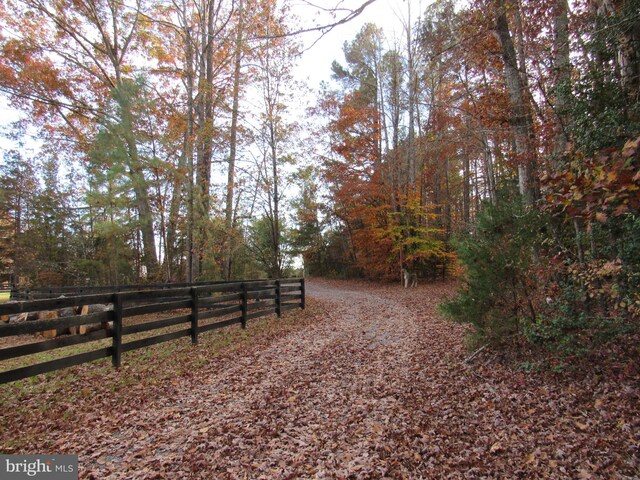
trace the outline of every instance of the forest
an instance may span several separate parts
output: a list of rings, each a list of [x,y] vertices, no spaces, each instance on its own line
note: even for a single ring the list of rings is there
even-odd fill
[[[225,478],[312,479],[322,478],[393,479],[520,478],[585,479],[639,478],[640,459],[640,0],[0,0],[0,465],[0,473],[38,458],[55,466],[61,453],[73,460],[73,479]],[[52,298],[14,301],[39,287],[78,286],[41,293]],[[104,287],[100,294],[75,296],[83,286]]]
[[[483,339],[499,338],[517,330],[533,342],[560,342],[574,348],[629,330],[640,312],[640,6],[639,0],[435,0],[422,11],[412,11],[411,1],[398,6],[400,28],[392,34],[369,22],[343,45],[343,56],[330,65],[332,80],[319,86],[302,84],[291,72],[305,49],[298,34],[302,28],[287,0],[184,0],[168,2],[137,0],[6,0],[0,3],[0,92],[9,105],[23,113],[6,132],[12,142],[0,165],[0,258],[3,281],[17,285],[106,285],[288,276],[302,269],[309,275],[399,282],[401,267],[417,272],[421,282],[461,278],[460,294],[442,307],[453,318],[474,323]],[[314,97],[310,108],[300,108],[302,91]]]

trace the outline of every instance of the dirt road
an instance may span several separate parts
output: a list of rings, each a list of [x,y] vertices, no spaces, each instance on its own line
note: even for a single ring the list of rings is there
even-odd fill
[[[422,463],[424,452],[411,448],[411,438],[405,438],[409,428],[417,427],[413,402],[408,402],[419,380],[417,375],[429,337],[438,335],[437,325],[426,331],[424,327],[424,311],[417,312],[402,303],[411,295],[398,287],[383,289],[353,284],[341,284],[313,281],[308,285],[308,296],[320,302],[324,318],[304,329],[278,339],[265,348],[244,352],[175,398],[154,400],[143,410],[122,415],[117,431],[96,435],[95,444],[80,452],[83,474],[94,472],[96,479],[111,475],[115,478],[152,478],[155,474],[172,478],[370,478],[419,476],[416,464]],[[462,354],[461,346],[449,345],[443,350],[433,348],[433,362],[453,361]],[[437,295],[424,305],[429,313],[438,299]],[[461,330],[446,323],[446,329]],[[412,291],[425,295],[425,289]]]
[[[493,353],[481,355],[470,364],[464,361],[468,354],[463,347],[464,328],[439,317],[435,308],[452,287],[441,283],[407,291],[395,285],[375,286],[362,283],[310,281],[307,289],[316,320],[254,348],[242,349],[218,361],[197,378],[177,379],[171,394],[147,399],[139,410],[119,409],[116,403],[102,416],[80,418],[77,431],[55,432],[58,450],[79,454],[82,478],[199,478],[203,479],[384,478],[629,478],[638,467],[637,390],[614,392],[610,385],[587,375],[576,384],[549,379],[548,374],[526,374],[498,361]]]

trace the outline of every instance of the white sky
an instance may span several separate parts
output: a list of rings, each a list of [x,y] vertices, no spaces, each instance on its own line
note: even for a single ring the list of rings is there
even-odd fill
[[[403,40],[402,23],[407,16],[407,1],[411,3],[412,16],[414,21],[424,10],[431,0],[377,0],[365,9],[363,13],[350,22],[338,26],[318,40],[319,31],[302,35],[300,39],[307,50],[303,53],[294,72],[295,78],[305,83],[313,96],[317,93],[321,82],[329,80],[331,73],[331,64],[335,59],[344,64],[342,49],[344,42],[353,40],[364,24],[370,22],[383,28],[390,47],[397,38],[401,45]],[[335,18],[320,15],[303,0],[293,0],[293,13],[299,17],[303,27],[331,23]],[[0,162],[2,162],[2,154],[8,149],[14,147],[13,143],[5,139],[1,133],[9,124],[21,118],[21,113],[8,107],[6,99],[0,95]],[[324,7],[334,6],[339,4],[345,8],[356,9],[366,0],[315,0],[315,3]],[[309,99],[297,106],[304,108],[302,104],[314,100]],[[339,12],[336,18],[343,18]],[[316,45],[311,46],[317,40]]]
[[[296,77],[301,80],[308,78],[309,82],[308,86],[316,91],[321,81],[330,79],[331,65],[334,59],[344,64],[342,49],[344,42],[353,40],[364,24],[373,23],[383,28],[389,46],[393,46],[395,38],[402,44],[404,38],[402,23],[407,17],[407,0],[377,0],[369,6],[360,15],[350,22],[336,27],[302,55],[296,73]],[[409,0],[411,4],[411,14],[414,21],[432,1],[428,0]],[[304,34],[302,39],[307,49],[318,38],[319,32]],[[294,7],[294,12],[300,17],[306,17],[311,14],[310,7]],[[365,0],[344,0],[343,6],[354,9],[362,4]],[[318,0],[321,5],[335,4],[338,0]],[[327,16],[326,23],[331,23],[331,19]]]
[[[18,112],[9,108],[7,104],[6,98],[4,96],[0,96],[0,162],[4,161],[2,157],[5,151],[13,147],[13,142],[5,138],[3,134],[6,128],[10,123],[15,121],[19,119],[20,117]]]

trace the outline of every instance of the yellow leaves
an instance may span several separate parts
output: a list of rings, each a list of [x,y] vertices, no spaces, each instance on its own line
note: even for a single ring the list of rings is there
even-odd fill
[[[629,208],[626,204],[621,204],[623,205],[619,205],[613,212],[614,216],[619,216],[623,214],[628,212]]]
[[[498,441],[491,445],[490,449],[490,453],[492,454],[496,454],[504,451],[505,450],[504,447],[500,441]]]
[[[149,49],[149,53],[161,64],[170,64],[174,62],[175,58],[168,53],[166,49],[162,46],[158,45],[155,45]]]
[[[591,472],[585,469],[581,469],[578,471],[578,475],[577,478],[580,479],[589,479],[593,478],[593,476]]]
[[[596,156],[585,158],[574,158],[565,169],[550,175],[544,179],[546,204],[545,209],[559,214],[564,213],[605,224],[612,217],[618,217],[640,209],[640,171],[638,167],[638,154],[640,150],[640,137],[627,142],[622,150],[605,150]]]
[[[581,201],[584,196],[584,194],[579,190],[577,186],[573,185],[570,189],[572,192],[572,197],[574,201]]]
[[[599,276],[605,277],[617,274],[622,270],[623,266],[621,260],[615,260],[604,263],[601,267],[597,272]]]
[[[622,154],[624,158],[628,158],[634,156],[638,151],[640,144],[640,137],[639,137],[634,140],[630,140],[626,142],[623,148],[622,153]]]

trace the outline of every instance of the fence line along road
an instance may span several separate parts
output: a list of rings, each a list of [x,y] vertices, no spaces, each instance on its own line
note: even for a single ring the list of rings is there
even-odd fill
[[[227,281],[204,281],[206,282],[184,283],[144,284],[124,285],[92,286],[71,286],[49,287],[37,287],[27,288],[13,287],[9,290],[11,300],[23,301],[30,300],[56,298],[63,296],[73,296],[132,291],[173,289],[177,288],[218,285],[231,283]],[[242,280],[248,283],[259,282],[263,280]]]
[[[0,372],[0,383],[5,383],[111,356],[113,367],[120,367],[123,353],[183,337],[190,336],[193,344],[197,344],[201,333],[237,324],[245,328],[249,320],[272,314],[280,316],[283,311],[305,307],[305,279],[280,279],[273,280],[230,282],[213,282],[206,284],[163,285],[161,289],[120,291],[15,302],[0,305],[0,317],[33,312],[46,312],[98,304],[108,304],[113,307],[103,312],[13,323],[0,323],[0,337],[6,337],[43,332],[66,332],[68,328],[77,332],[81,326],[100,325],[98,329],[83,334],[77,333],[47,340],[13,346],[0,349],[0,362],[52,350],[112,338],[111,346],[105,347],[44,362]],[[142,315],[163,313],[176,314],[171,317],[137,323],[125,322],[125,319]],[[187,327],[175,331],[127,341],[127,336],[172,327],[179,325]],[[189,313],[179,312],[186,309]]]

